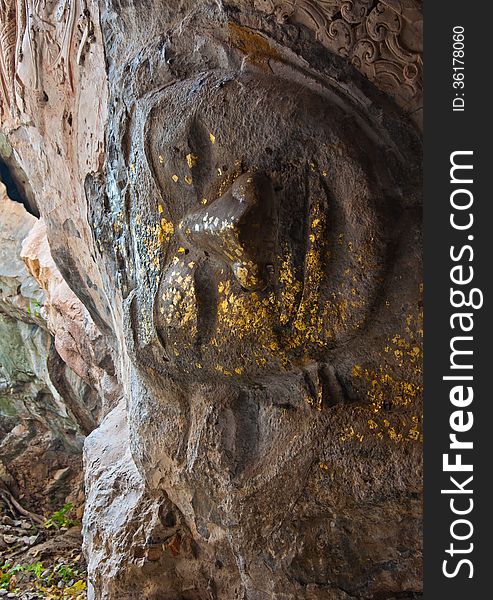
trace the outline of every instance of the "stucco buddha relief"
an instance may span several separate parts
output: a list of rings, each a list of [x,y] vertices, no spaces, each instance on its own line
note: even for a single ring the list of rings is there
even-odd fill
[[[421,345],[420,200],[419,143],[415,127],[394,104],[341,59],[333,59],[313,41],[306,59],[239,24],[227,25],[219,38],[183,39],[146,65],[153,83],[133,63],[120,79],[142,91],[130,108],[114,90],[113,128],[109,137],[109,204],[114,215],[113,244],[125,306],[129,432],[131,453],[149,496],[161,509],[149,528],[148,545],[158,549],[149,571],[148,598],[373,598],[378,589],[390,594],[416,590],[420,566],[419,502]],[[120,591],[134,588],[123,575]],[[385,523],[383,540],[374,533]],[[404,521],[395,511],[405,505]]]

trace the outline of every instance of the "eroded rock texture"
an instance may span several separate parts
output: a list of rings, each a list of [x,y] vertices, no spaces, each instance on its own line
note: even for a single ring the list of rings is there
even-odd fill
[[[80,505],[82,501],[81,476],[81,452],[84,433],[89,433],[94,423],[88,404],[87,386],[59,357],[49,330],[47,310],[50,303],[50,297],[29,272],[21,258],[23,242],[36,225],[37,219],[26,211],[22,204],[9,200],[4,185],[0,183],[0,207],[1,211],[0,232],[1,252],[0,271],[0,492],[11,501],[11,491],[26,506],[39,513],[54,512],[68,500]],[[50,255],[45,237],[46,253]],[[74,297],[74,302],[81,303]]]
[[[24,173],[36,207],[45,223],[52,256],[66,282],[83,306],[60,302],[52,292],[48,323],[59,355],[94,392],[98,408],[88,416],[98,425],[85,440],[85,549],[89,566],[89,597],[111,599],[383,599],[416,597],[421,591],[421,246],[419,113],[421,108],[420,3],[412,1],[162,1],[38,3],[28,16],[40,26],[16,26],[19,55],[4,67],[3,129],[11,173]],[[29,254],[43,226],[40,222],[26,243],[25,262],[44,290],[50,289],[42,270],[54,268]]]

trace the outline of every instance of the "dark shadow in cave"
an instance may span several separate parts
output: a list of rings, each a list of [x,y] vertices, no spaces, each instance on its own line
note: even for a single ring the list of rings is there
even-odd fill
[[[29,183],[22,169],[18,166],[9,165],[4,159],[0,159],[0,180],[6,187],[9,198],[14,201],[23,204],[26,210],[36,218],[40,217],[39,211],[34,200],[34,196]]]

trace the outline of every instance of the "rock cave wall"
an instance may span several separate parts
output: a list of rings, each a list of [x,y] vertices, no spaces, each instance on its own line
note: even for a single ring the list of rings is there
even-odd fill
[[[85,479],[84,546],[89,572],[89,599],[366,599],[418,598],[422,588],[421,523],[422,280],[421,273],[421,3],[413,0],[201,1],[73,0],[63,3],[4,2],[0,13],[2,106],[1,159],[23,203],[1,189],[0,250],[1,479],[34,510],[45,512],[70,497],[82,508],[81,476]],[[48,480],[57,493],[41,493]],[[40,472],[25,470],[34,458]]]

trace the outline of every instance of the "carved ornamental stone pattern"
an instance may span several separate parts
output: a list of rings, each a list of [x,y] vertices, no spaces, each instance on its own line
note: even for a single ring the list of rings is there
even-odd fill
[[[66,83],[72,93],[74,92],[75,68],[83,62],[84,55],[93,35],[93,25],[86,0],[41,1],[37,0],[0,0],[0,117],[4,120],[8,117],[20,117],[25,110],[24,99],[26,87],[36,96],[39,102],[46,102],[50,86],[44,76],[49,73],[59,85]]]
[[[379,88],[391,95],[400,107],[420,125],[422,117],[422,21],[421,2],[412,0],[254,0],[255,7],[270,14],[275,15],[277,19],[302,25],[314,32],[316,39],[331,51],[350,60],[352,64]]]

